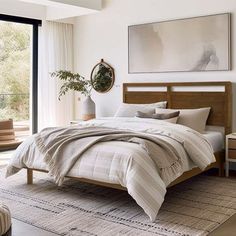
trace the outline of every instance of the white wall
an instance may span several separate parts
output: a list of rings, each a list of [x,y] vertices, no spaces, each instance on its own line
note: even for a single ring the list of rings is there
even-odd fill
[[[89,78],[93,66],[102,58],[113,66],[115,70],[115,74],[116,78],[115,85],[109,93],[103,94],[99,94],[94,92],[93,97],[96,102],[98,116],[108,116],[113,115],[119,104],[122,100],[122,82],[167,82],[172,81],[176,82],[197,81],[214,81],[227,80],[236,82],[236,63],[234,59],[236,54],[236,47],[234,47],[236,28],[235,20],[236,8],[236,0],[167,0],[105,0],[103,3],[103,11],[92,15],[77,17],[75,27],[75,68],[77,72]],[[128,26],[134,24],[144,23],[181,18],[205,15],[226,12],[232,13],[232,71],[224,72],[205,72],[165,73],[143,74],[128,74]],[[76,102],[76,116],[79,117],[79,104]],[[236,112],[236,107],[233,112]],[[235,129],[236,132],[236,125],[234,125]]]

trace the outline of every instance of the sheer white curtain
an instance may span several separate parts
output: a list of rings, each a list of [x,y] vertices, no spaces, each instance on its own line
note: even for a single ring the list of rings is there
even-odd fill
[[[59,70],[68,70],[73,71],[73,25],[55,22],[44,21],[41,30],[39,33],[39,91],[39,114],[38,118],[39,122],[39,130],[46,127],[53,126],[57,126],[68,125],[70,120],[73,118],[73,109],[74,105],[73,92],[71,92],[61,98],[61,101],[58,100],[58,96],[61,83],[58,79],[51,78],[50,73]]]

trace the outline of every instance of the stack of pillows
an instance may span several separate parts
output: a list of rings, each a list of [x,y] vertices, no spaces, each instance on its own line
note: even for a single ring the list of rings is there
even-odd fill
[[[195,109],[166,109],[167,103],[166,101],[159,102],[150,104],[128,104],[124,103],[120,105],[114,117],[130,117],[149,118],[167,121],[171,123],[175,123],[187,126],[201,133],[204,133],[206,126],[206,122],[210,112],[210,107]]]

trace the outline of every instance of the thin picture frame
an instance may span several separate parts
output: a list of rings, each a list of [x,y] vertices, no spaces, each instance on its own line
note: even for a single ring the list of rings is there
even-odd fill
[[[198,72],[227,71],[231,70],[232,65],[231,64],[231,13],[221,13],[217,14],[203,16],[199,16],[187,18],[176,19],[163,21],[148,23],[133,25],[128,26],[128,73],[131,74],[149,73],[184,72]],[[211,27],[211,31],[217,36],[217,32],[220,39],[215,39],[215,43],[212,50],[217,56],[217,49],[220,53],[218,54],[224,55],[223,58],[215,58],[219,61],[221,60],[223,61],[222,65],[218,68],[214,65],[208,68],[194,68],[188,67],[183,64],[183,68],[177,68],[170,65],[171,67],[165,66],[164,70],[160,65],[155,66],[152,61],[152,66],[149,67],[153,69],[148,69],[149,58],[158,57],[159,51],[157,50],[152,52],[152,48],[148,48],[147,42],[149,42],[151,37],[150,36],[148,41],[145,32],[145,28],[149,28],[149,33],[151,27],[158,31],[158,28],[162,23],[162,28],[165,28],[163,24],[171,25],[173,23],[172,29],[177,22],[181,30],[181,23],[188,22],[189,26],[192,21],[193,25],[197,25],[197,22],[200,18],[200,26],[201,21],[208,20],[214,20],[213,18],[217,19],[216,26],[220,24],[220,28],[224,33],[222,40],[222,34],[218,33],[217,26],[214,32],[214,27]],[[132,41],[132,29],[141,28],[140,32],[142,33],[140,37],[136,34],[134,38],[134,35]],[[141,43],[142,45],[142,49],[146,47],[149,52],[150,57],[145,56],[145,49],[143,54],[140,48]],[[188,50],[189,55],[186,56],[191,58],[191,54],[196,57],[196,54],[190,50]],[[201,31],[199,36],[195,32],[196,38],[205,38]],[[152,40],[154,46],[158,47],[154,37]],[[137,47],[133,47],[133,42],[134,44],[136,39]],[[225,22],[220,22],[220,16]],[[138,46],[136,38],[139,38],[139,44]],[[172,36],[172,44],[175,44],[174,40]],[[171,38],[166,37],[166,39],[171,41]],[[141,60],[135,64],[135,60]],[[201,29],[198,24],[197,29]],[[201,41],[198,41],[199,45],[201,45]],[[166,59],[168,64],[168,54]],[[178,61],[182,61],[180,56]],[[215,45],[221,48],[215,48]],[[177,36],[181,39],[181,35]],[[194,63],[197,63],[196,58]],[[204,31],[208,34],[207,30]],[[202,61],[199,59],[200,63]],[[204,26],[201,27],[204,29]],[[168,29],[165,31],[168,32]],[[145,60],[142,58],[146,58]],[[203,42],[202,45],[203,48]]]

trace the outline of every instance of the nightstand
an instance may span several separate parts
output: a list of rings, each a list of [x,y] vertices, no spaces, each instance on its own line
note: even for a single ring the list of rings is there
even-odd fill
[[[226,163],[226,177],[230,176],[229,175],[229,163],[232,162],[236,162],[236,134],[230,134],[226,136],[226,144],[225,151],[226,153],[225,152],[226,161],[225,159]]]

